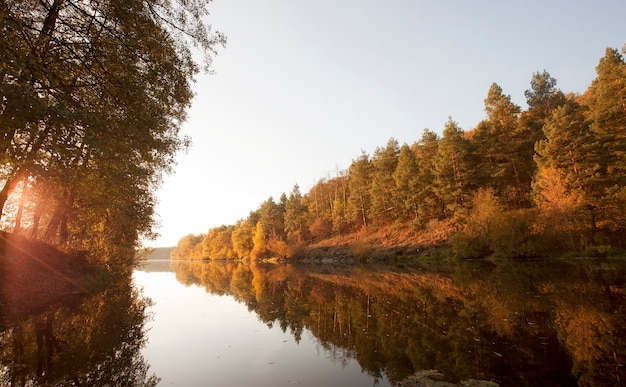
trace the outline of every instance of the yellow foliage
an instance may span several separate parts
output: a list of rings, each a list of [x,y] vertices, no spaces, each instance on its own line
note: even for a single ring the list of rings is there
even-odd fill
[[[542,167],[538,172],[533,184],[534,200],[539,210],[537,229],[542,232],[550,235],[550,239],[557,240],[562,240],[571,248],[575,248],[575,235],[580,233],[588,226],[585,222],[585,218],[583,212],[585,200],[584,192],[579,189],[570,187],[564,175],[557,169],[553,167]]]
[[[535,195],[535,201],[539,209],[551,215],[557,214],[564,215],[572,213],[582,205],[584,196],[580,190],[569,188],[565,179],[557,169],[552,167],[546,167],[539,170],[535,181],[533,187]]]

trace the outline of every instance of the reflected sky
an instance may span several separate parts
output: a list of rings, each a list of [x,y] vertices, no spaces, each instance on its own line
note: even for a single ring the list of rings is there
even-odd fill
[[[161,378],[160,386],[323,386],[391,386],[387,380],[376,381],[373,377],[362,372],[361,368],[353,359],[342,361],[344,357],[322,348],[318,341],[307,330],[303,333],[301,341],[297,343],[289,331],[284,332],[276,325],[271,328],[258,320],[255,314],[229,296],[209,295],[203,288],[196,286],[185,286],[177,281],[173,272],[149,272],[137,271],[134,275],[135,282],[154,303],[150,310],[153,319],[148,322],[148,342],[142,353],[151,366],[150,370]]]

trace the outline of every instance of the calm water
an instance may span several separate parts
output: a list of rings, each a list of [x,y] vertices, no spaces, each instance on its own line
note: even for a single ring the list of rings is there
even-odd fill
[[[209,291],[203,286],[189,282],[189,278],[180,277],[186,284],[179,282],[174,272],[135,272],[135,281],[155,303],[151,309],[154,319],[149,324],[149,340],[143,352],[153,371],[161,378],[161,385],[200,386],[372,386],[378,378],[380,387],[390,385],[383,377],[376,378],[364,372],[356,361],[342,348],[330,348],[311,333],[299,327],[295,330],[285,326],[277,321],[262,321],[246,303],[220,291]],[[205,268],[230,271],[237,265],[207,264]],[[215,277],[218,282],[226,279]]]
[[[573,263],[559,261],[511,264],[473,263],[395,267],[346,267],[194,262],[152,263],[134,274],[132,284],[123,282],[96,296],[52,306],[48,311],[7,314],[0,329],[0,385],[31,385],[45,381],[52,385],[151,386],[390,386],[421,370],[438,370],[442,379],[456,384],[473,379],[494,381],[503,386],[626,386],[626,266],[615,261],[584,261]]]

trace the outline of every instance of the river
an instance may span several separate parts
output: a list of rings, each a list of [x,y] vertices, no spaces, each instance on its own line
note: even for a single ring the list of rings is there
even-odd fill
[[[422,370],[438,370],[436,378],[457,384],[471,380],[487,381],[508,386],[620,385],[625,382],[626,340],[626,299],[624,265],[619,262],[589,260],[572,263],[562,261],[510,263],[478,262],[397,266],[347,266],[272,264],[224,262],[173,262],[169,272],[136,272],[135,281],[154,302],[148,342],[143,353],[163,385],[202,386],[391,386]]]
[[[0,321],[0,385],[109,386],[396,386],[434,385],[436,379],[440,386],[624,386],[626,377],[626,267],[622,261],[596,260],[559,261],[430,263],[388,266],[368,265],[351,266],[222,262],[151,262],[134,272],[132,279],[121,280],[101,293],[83,297],[76,296],[43,310],[6,314]]]
[[[151,365],[151,369],[160,377],[162,385],[195,386],[373,386],[375,378],[364,372],[356,361],[339,348],[329,348],[309,331],[302,330],[295,335],[291,328],[283,329],[279,322],[263,321],[243,302],[220,292],[207,292],[206,288],[197,284],[179,282],[173,272],[135,272],[135,282],[143,289],[143,293],[155,302],[151,310],[154,319],[149,323],[149,340],[144,350],[144,355]],[[380,387],[390,385],[385,378],[378,378]],[[230,265],[216,264],[225,268]]]

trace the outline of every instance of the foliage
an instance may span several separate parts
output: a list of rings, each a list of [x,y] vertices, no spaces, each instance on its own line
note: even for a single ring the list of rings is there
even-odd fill
[[[151,236],[154,224],[154,191],[160,182],[162,173],[171,171],[177,151],[184,150],[190,140],[178,135],[192,97],[191,84],[199,69],[191,51],[192,46],[199,47],[205,56],[204,65],[208,67],[218,45],[225,43],[225,37],[206,24],[207,3],[194,1],[179,3],[136,0],[124,1],[51,1],[11,0],[0,3],[0,128],[0,215],[12,221],[8,228],[67,248],[88,249],[94,259],[111,268],[122,268],[132,256],[140,236]]]

